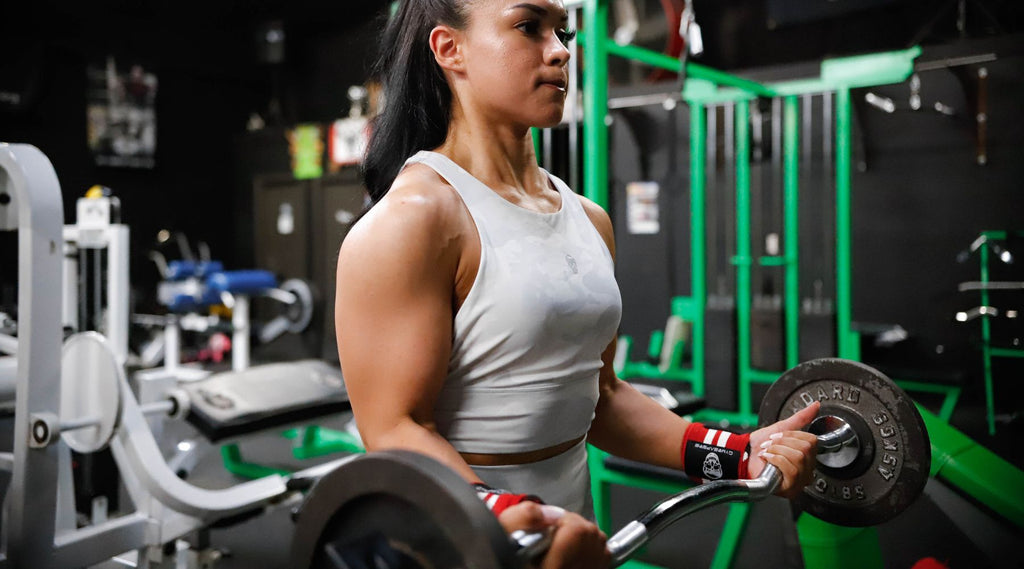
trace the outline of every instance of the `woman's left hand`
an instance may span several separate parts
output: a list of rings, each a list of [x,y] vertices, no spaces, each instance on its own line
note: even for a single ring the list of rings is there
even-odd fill
[[[820,404],[816,402],[788,418],[753,432],[750,439],[751,454],[749,459],[748,472],[751,478],[756,478],[763,470],[767,462],[774,465],[782,476],[782,481],[776,491],[777,495],[793,499],[813,480],[813,471],[816,465],[817,439],[815,435],[800,430],[813,420],[817,414]]]

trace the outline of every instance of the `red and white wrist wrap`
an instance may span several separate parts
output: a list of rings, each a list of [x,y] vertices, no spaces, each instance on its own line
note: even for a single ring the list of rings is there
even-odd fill
[[[501,489],[495,489],[481,482],[473,484],[478,496],[497,518],[505,509],[522,502],[529,501],[541,504],[545,503],[539,497],[527,494],[517,494]]]
[[[733,433],[716,429],[710,429],[702,424],[694,422],[690,424],[683,438],[681,452],[684,471],[693,479],[699,482],[723,479],[748,479],[749,445],[750,435]]]

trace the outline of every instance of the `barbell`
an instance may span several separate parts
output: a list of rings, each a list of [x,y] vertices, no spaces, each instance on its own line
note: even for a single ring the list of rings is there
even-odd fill
[[[470,486],[449,468],[428,457],[408,451],[382,451],[358,457],[321,478],[310,491],[297,514],[290,566],[323,569],[504,569],[524,566],[547,548],[550,536],[517,532],[510,538]],[[772,424],[819,400],[821,411],[807,430],[818,436],[818,462],[813,481],[796,500],[802,509],[828,522],[850,526],[878,525],[902,513],[922,492],[930,468],[930,446],[924,424],[912,401],[895,383],[869,366],[847,360],[828,358],[805,362],[784,373],[769,389],[760,406],[759,425]],[[782,477],[770,464],[755,480],[721,480],[699,485],[664,499],[610,537],[607,544],[615,567],[623,563],[661,530],[690,513],[724,502],[761,500],[774,492]]]

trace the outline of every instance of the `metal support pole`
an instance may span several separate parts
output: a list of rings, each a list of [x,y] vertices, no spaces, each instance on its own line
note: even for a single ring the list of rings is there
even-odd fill
[[[248,369],[250,361],[249,348],[250,319],[249,312],[249,297],[245,295],[236,295],[232,309],[232,326],[233,330],[232,345],[232,371],[243,371]]]
[[[852,109],[850,88],[838,88],[836,92],[836,157],[835,161],[836,175],[836,301],[838,357],[859,360],[859,348],[856,335],[851,330],[851,279],[852,275],[851,262],[851,169]]]
[[[584,66],[587,72],[583,85],[585,114],[584,125],[584,176],[583,191],[584,195],[605,209],[609,208],[608,191],[608,136],[606,123],[608,91],[608,62],[606,41],[601,41],[607,36],[608,22],[607,2],[603,0],[587,0],[584,5],[583,16],[583,26],[587,33],[584,54]]]
[[[719,539],[711,565],[709,569],[730,569],[738,554],[747,526],[751,504],[743,502],[731,503]]]
[[[554,170],[553,157],[553,142],[552,129],[546,128],[541,131],[542,148],[541,151],[541,163],[545,169],[550,171]]]
[[[570,47],[571,55],[568,65],[568,96],[572,98],[567,102],[570,113],[568,120],[568,165],[569,169],[568,180],[570,187],[579,192],[579,138],[580,106],[579,64],[578,60],[579,54],[579,42],[575,42]],[[569,13],[569,25],[574,29],[578,29],[579,10],[573,7]]]
[[[78,257],[76,247],[65,240],[64,246],[63,275],[62,314],[62,325],[75,331],[79,331],[79,308]]]
[[[986,418],[989,435],[994,436],[996,431],[995,427],[994,398],[992,362],[991,335],[991,328],[990,317],[986,314],[981,317],[983,370],[984,374],[984,386],[986,406]],[[982,283],[988,283],[990,277],[989,268],[989,245],[985,243],[979,247],[980,277]],[[981,306],[990,306],[989,290],[983,286],[980,292]]]
[[[789,96],[784,99],[783,132],[784,233],[785,263],[785,310],[786,368],[792,368],[798,364],[799,356],[799,314],[800,310],[799,287],[799,136],[798,120],[799,106],[796,96]]]
[[[180,347],[180,330],[178,317],[174,315],[168,315],[164,331],[164,368],[169,374],[174,375],[179,368],[181,360]]]
[[[735,124],[736,144],[736,255],[733,260],[737,268],[736,302],[737,310],[737,363],[739,370],[738,408],[741,414],[751,413],[750,363],[751,335],[751,242],[750,232],[751,214],[750,191],[750,102],[745,100],[737,102]]]
[[[4,523],[6,559],[11,566],[40,567],[39,556],[54,549],[60,445],[29,449],[30,416],[60,408],[62,317],[61,297],[63,250],[62,242],[63,212],[60,186],[52,165],[42,152],[32,146],[0,144],[0,180],[13,195],[17,210],[18,244],[18,302],[19,332],[14,434],[13,468],[7,494]]]
[[[532,126],[530,129],[531,138],[533,145],[535,155],[535,159],[543,168],[545,165],[541,158],[542,153],[541,142],[541,129]]]
[[[690,169],[691,263],[691,294],[693,303],[692,346],[693,377],[692,384],[693,393],[697,396],[704,396],[705,386],[704,359],[705,321],[707,276],[706,249],[706,164],[707,106],[693,102],[690,106],[691,121],[690,150],[691,154]]]
[[[107,228],[108,241],[107,250],[107,311],[106,334],[119,363],[125,365],[128,355],[129,317],[130,311],[129,258],[129,226],[117,224]]]

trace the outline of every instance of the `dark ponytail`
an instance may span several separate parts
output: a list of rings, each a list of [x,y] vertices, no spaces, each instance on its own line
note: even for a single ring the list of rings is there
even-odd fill
[[[464,0],[402,0],[400,6],[387,25],[380,44],[380,52],[373,74],[382,82],[384,97],[383,108],[373,121],[370,138],[363,164],[364,181],[374,204],[386,194],[407,158],[419,150],[436,148],[444,142],[448,130],[452,95],[448,84],[429,47],[429,35],[434,27],[441,24],[460,29],[465,27]]]

